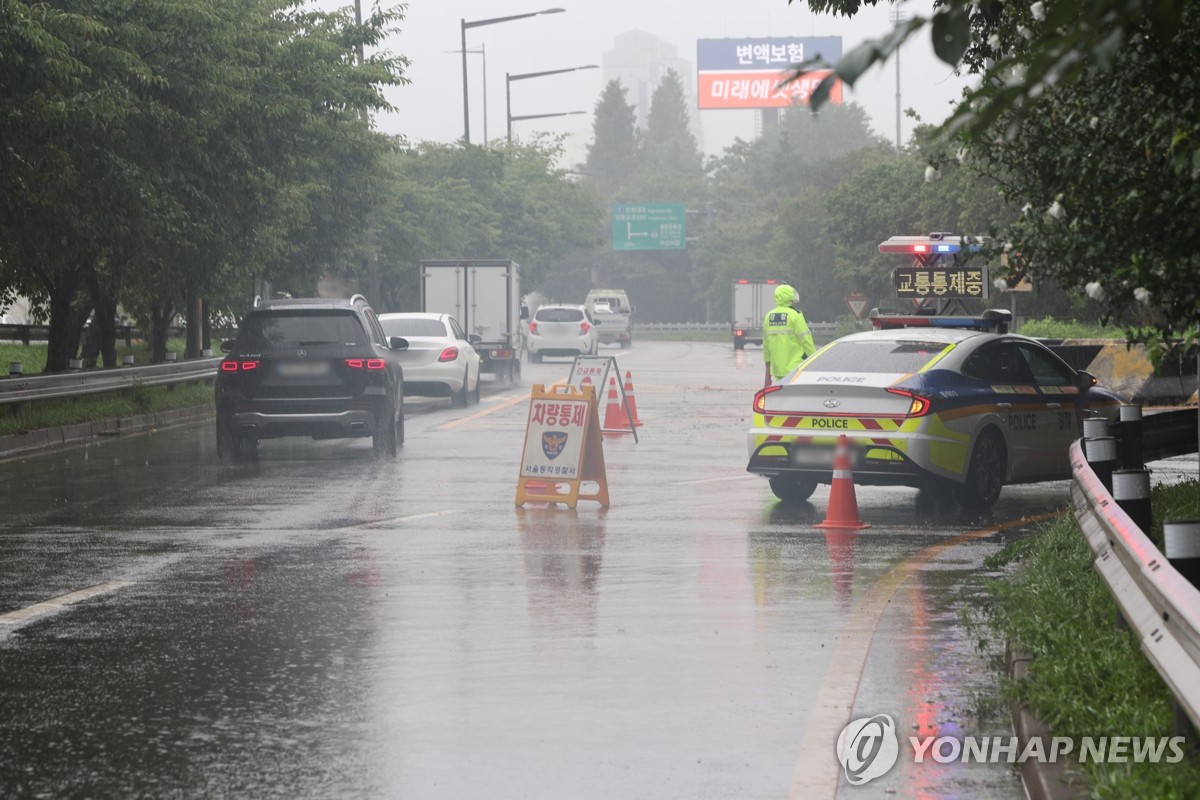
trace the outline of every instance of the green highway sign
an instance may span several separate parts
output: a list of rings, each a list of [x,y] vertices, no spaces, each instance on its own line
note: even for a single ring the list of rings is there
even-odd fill
[[[683,204],[653,204],[627,205],[613,204],[612,212],[613,249],[618,250],[677,250],[686,248],[685,238],[686,234],[685,209]]]

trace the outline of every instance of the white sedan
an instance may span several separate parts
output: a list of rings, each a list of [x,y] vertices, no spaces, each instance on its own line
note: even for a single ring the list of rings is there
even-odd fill
[[[408,348],[399,353],[402,369],[405,394],[453,398],[454,405],[465,406],[471,401],[480,402],[480,357],[474,346],[481,340],[477,335],[467,335],[453,315],[441,313],[406,312],[381,314],[378,319],[387,337],[402,337],[409,342]]]

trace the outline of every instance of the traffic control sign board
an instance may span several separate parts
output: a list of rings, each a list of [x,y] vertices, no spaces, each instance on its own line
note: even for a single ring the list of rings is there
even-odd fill
[[[538,384],[532,387],[528,420],[515,501],[519,507],[530,501],[555,503],[562,502],[574,510],[579,499],[596,500],[605,508],[610,504],[597,408],[596,390],[590,386],[579,388],[564,384],[555,384],[549,387]],[[584,493],[580,490],[584,482],[597,484],[595,491]],[[566,492],[559,492],[559,486],[566,486]]]
[[[613,250],[677,250],[686,248],[686,215],[684,204],[651,204],[631,205],[613,204],[612,209]]]
[[[856,318],[861,320],[866,309],[868,301],[867,297],[861,293],[853,292],[846,295],[845,301],[850,311]]]

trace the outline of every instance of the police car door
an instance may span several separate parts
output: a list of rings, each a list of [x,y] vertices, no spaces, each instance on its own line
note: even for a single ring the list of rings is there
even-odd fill
[[[963,364],[963,374],[984,383],[984,402],[979,410],[979,424],[985,424],[989,418],[998,425],[1005,442],[1012,480],[1020,481],[1041,471],[1038,463],[1041,458],[1037,426],[1039,421],[1036,414],[1037,390],[1014,342],[1001,340],[982,345]]]
[[[1077,407],[1080,397],[1075,373],[1056,356],[1033,344],[1019,343],[1019,349],[1037,385],[1041,407],[1039,411],[1039,431],[1043,445],[1038,463],[1043,476],[1051,478],[1065,478],[1070,476],[1069,447],[1078,434],[1079,426]]]

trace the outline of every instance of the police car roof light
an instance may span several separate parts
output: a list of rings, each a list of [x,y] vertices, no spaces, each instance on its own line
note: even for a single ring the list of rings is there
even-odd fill
[[[923,254],[937,254],[958,253],[963,251],[976,252],[980,251],[985,243],[991,241],[986,237],[963,237],[944,232],[934,232],[926,236],[894,236],[879,244],[878,249],[880,253]],[[964,244],[964,238],[969,240]]]
[[[1011,322],[1011,312],[1003,309],[986,309],[981,316],[931,316],[911,314],[893,314],[882,312],[878,309],[872,309],[870,316],[873,327],[878,330],[918,327],[950,328],[974,330],[986,332],[1007,333]]]

